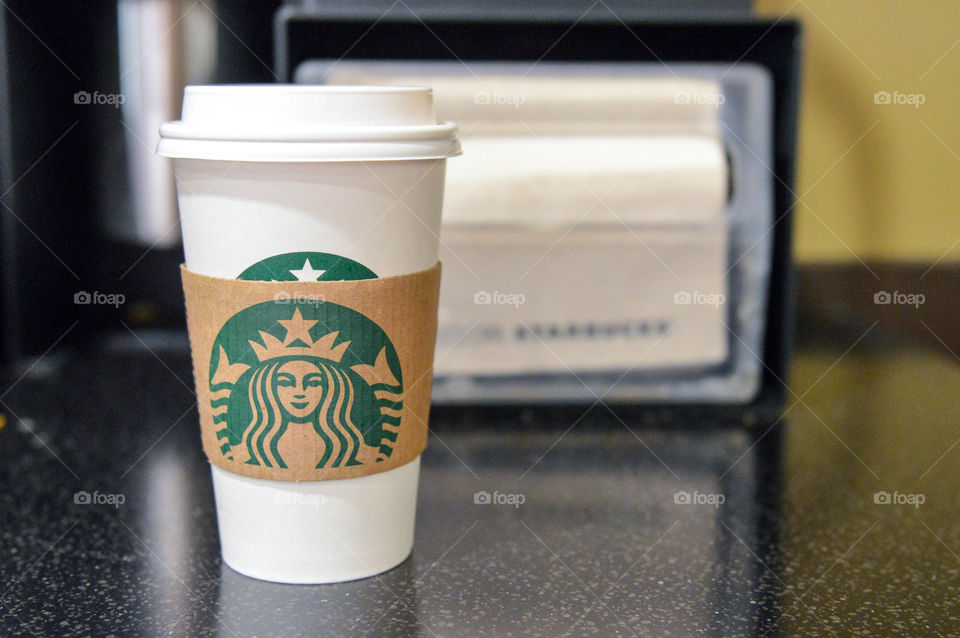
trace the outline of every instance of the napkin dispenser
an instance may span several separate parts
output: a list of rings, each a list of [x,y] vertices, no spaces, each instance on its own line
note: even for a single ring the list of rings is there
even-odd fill
[[[441,251],[444,266],[435,375],[436,403],[542,403],[607,401],[630,403],[749,404],[762,387],[774,234],[774,185],[768,168],[772,163],[772,82],[767,70],[755,65],[672,64],[670,74],[658,64],[554,64],[470,63],[423,62],[314,60],[300,65],[295,78],[301,82],[423,84],[434,87],[439,117],[460,124],[464,155],[448,164]]]

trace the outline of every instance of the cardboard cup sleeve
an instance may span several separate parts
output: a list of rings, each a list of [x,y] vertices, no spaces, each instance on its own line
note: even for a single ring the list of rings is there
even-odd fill
[[[394,469],[415,460],[426,448],[441,266],[438,262],[432,269],[399,276],[346,281],[287,282],[233,280],[203,276],[181,266],[203,447],[211,463],[227,471],[255,478],[289,481],[316,481],[359,477]]]

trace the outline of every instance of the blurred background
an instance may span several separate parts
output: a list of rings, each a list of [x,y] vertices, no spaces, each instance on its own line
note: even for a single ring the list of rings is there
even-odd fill
[[[957,227],[954,206],[960,184],[956,181],[960,124],[952,114],[960,88],[950,79],[957,69],[957,28],[960,8],[950,2],[836,2],[805,0],[798,2],[761,0],[756,7],[762,15],[775,19],[785,14],[803,22],[805,74],[801,108],[797,192],[801,195],[796,216],[796,257],[800,262],[897,261],[930,265],[937,261],[955,262],[958,256]],[[875,94],[897,92],[919,96],[913,103],[903,105],[877,103]]]
[[[5,201],[18,212],[5,222],[7,310],[2,356],[10,361],[44,351],[11,315],[19,294],[15,250],[29,262],[46,252],[60,270],[94,287],[102,277],[136,288],[165,249],[177,255],[178,232],[171,183],[158,184],[161,166],[149,154],[156,122],[178,116],[180,87],[187,82],[271,82],[296,70],[287,67],[286,57],[302,58],[319,36],[290,19],[291,50],[280,55],[279,1],[134,2],[36,5],[9,2],[4,22],[6,40]],[[870,265],[845,271],[845,277],[884,278],[884,263],[909,264],[918,269],[916,286],[932,285],[922,272],[935,264],[948,270],[960,250],[950,202],[955,202],[958,125],[950,110],[958,87],[950,80],[957,52],[953,23],[958,9],[950,2],[878,3],[784,2],[765,0],[715,4],[677,3],[668,9],[651,2],[610,5],[560,5],[584,26],[623,15],[656,24],[680,19],[733,21],[752,12],[780,28],[794,19],[803,29],[803,84],[795,105],[799,119],[796,182],[790,189],[795,230],[790,252],[800,265]],[[180,311],[161,300],[176,297],[176,281],[153,281],[165,291],[151,299],[135,293],[126,309],[132,321],[176,325]],[[352,21],[381,19],[380,26],[431,11],[430,3],[411,7],[370,2],[357,5]],[[352,47],[350,29],[319,47],[347,60],[382,55],[389,49],[364,48],[378,29]],[[443,21],[459,13],[473,21],[486,14],[511,15],[508,5],[462,3],[434,13]],[[89,109],[71,102],[76,93],[126,96],[126,104]],[[424,28],[418,57],[456,59]],[[114,271],[90,255],[93,244],[110,243],[124,266]],[[335,3],[292,2],[289,7],[327,7],[327,16],[348,15]],[[64,221],[41,211],[45,208],[80,211]],[[569,58],[562,41],[543,60]],[[71,100],[65,105],[50,97],[52,90],[62,90]],[[59,177],[65,183],[58,193],[42,186]],[[763,47],[765,40],[743,52],[747,61]],[[506,59],[518,53],[505,50],[486,57]],[[580,48],[574,55],[587,60],[594,54]],[[657,61],[641,44],[638,56]],[[697,52],[681,53],[680,59],[696,60]],[[30,321],[42,325],[52,320],[33,316]],[[58,335],[67,324],[48,325]],[[78,155],[99,160],[69,162]],[[897,317],[882,316],[884,323],[897,323]]]

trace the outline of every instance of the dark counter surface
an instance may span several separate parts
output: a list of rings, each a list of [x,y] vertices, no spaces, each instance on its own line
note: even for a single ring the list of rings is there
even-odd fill
[[[0,434],[0,633],[7,635],[336,636],[611,635],[955,635],[960,633],[960,434],[957,409],[960,366],[945,345],[912,346],[867,323],[836,334],[814,333],[798,350],[784,419],[740,427],[708,422],[655,425],[637,413],[601,405],[548,413],[507,413],[465,426],[455,411],[440,411],[423,461],[415,548],[410,560],[382,576],[340,585],[286,587],[240,576],[221,563],[208,465],[200,449],[189,361],[178,337],[130,333],[63,363],[47,361],[0,392],[6,423]],[[475,504],[476,492],[522,495],[523,505]],[[75,504],[80,489],[114,503]]]

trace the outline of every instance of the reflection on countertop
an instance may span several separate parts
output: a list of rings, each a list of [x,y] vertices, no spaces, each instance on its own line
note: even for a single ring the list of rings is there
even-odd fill
[[[190,635],[656,635],[804,635],[894,632],[931,634],[955,631],[960,529],[956,524],[960,462],[955,390],[960,370],[948,355],[894,344],[873,329],[834,344],[803,344],[796,361],[785,418],[746,429],[703,422],[655,426],[628,412],[602,405],[520,416],[508,414],[466,427],[450,409],[438,414],[422,470],[415,553],[400,567],[378,577],[333,586],[288,586],[260,582],[236,574],[220,562],[209,470],[197,438],[188,356],[178,348],[92,353],[43,377],[24,377],[3,399],[8,425],[0,431],[0,551],[0,627],[4,633]],[[80,490],[90,493],[91,504],[74,502]]]

